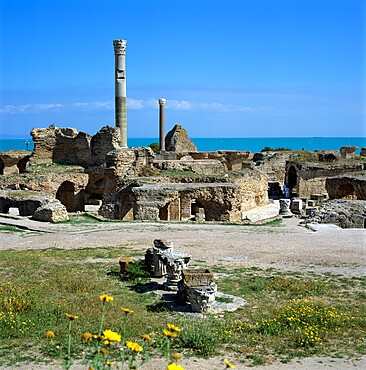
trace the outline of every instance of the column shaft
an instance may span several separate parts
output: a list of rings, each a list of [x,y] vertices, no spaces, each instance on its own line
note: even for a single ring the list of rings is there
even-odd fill
[[[159,99],[159,139],[160,151],[165,151],[165,99]]]

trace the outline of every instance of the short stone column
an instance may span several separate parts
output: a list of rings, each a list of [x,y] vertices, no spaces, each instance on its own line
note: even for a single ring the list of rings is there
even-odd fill
[[[114,47],[115,61],[115,114],[116,126],[120,128],[121,134],[121,148],[127,148],[127,113],[126,90],[126,77],[125,62],[126,46],[127,40],[113,40]]]
[[[161,239],[156,239],[155,241],[154,239],[153,256],[153,277],[162,277],[167,275],[167,272],[166,265],[161,258],[162,254],[167,252],[171,252],[173,249],[173,243],[167,240]]]
[[[178,283],[182,278],[182,270],[186,268],[191,258],[190,255],[180,251],[171,251],[169,252],[163,252],[160,258],[166,266],[167,274],[167,281],[163,285],[165,290],[172,291],[178,291]]]
[[[166,100],[164,99],[159,99],[159,139],[160,151],[163,152],[165,151],[165,106]]]
[[[281,199],[279,200],[280,208],[279,215],[280,215],[284,217],[292,217],[293,215],[290,210],[290,206],[291,200],[289,199]]]

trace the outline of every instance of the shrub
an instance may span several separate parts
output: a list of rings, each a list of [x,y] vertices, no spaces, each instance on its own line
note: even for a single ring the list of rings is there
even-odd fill
[[[150,147],[154,152],[155,153],[159,152],[160,148],[160,145],[157,143],[152,143],[147,146]]]

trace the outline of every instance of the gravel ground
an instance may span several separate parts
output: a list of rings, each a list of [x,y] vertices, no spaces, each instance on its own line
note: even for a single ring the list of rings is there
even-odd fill
[[[314,232],[298,225],[298,219],[284,219],[281,226],[256,226],[166,223],[104,223],[79,225],[63,224],[54,225],[42,223],[43,227],[52,229],[55,233],[17,232],[1,232],[0,237],[0,249],[26,250],[31,249],[44,249],[52,247],[68,249],[76,249],[80,247],[88,247],[92,248],[114,246],[126,246],[137,251],[143,251],[152,246],[155,238],[167,239],[173,242],[176,249],[192,254],[193,260],[205,260],[208,266],[218,264],[247,267],[252,266],[263,268],[272,267],[285,271],[311,271],[315,273],[329,272],[346,276],[365,276],[366,248],[366,229],[350,229]],[[359,360],[349,359],[317,358],[302,359],[299,363],[295,360],[288,364],[275,363],[256,367],[258,369],[323,369],[331,367],[335,369],[366,368],[366,356]],[[208,360],[196,359],[184,359],[182,366],[187,369],[224,369],[223,358],[212,358]],[[157,360],[148,363],[143,369],[165,369],[165,362]],[[49,369],[51,366],[27,365],[11,368],[36,369]],[[228,358],[234,362],[238,370],[246,367],[240,364],[239,358]],[[86,368],[76,364],[73,369]],[[11,369],[8,367],[0,367],[0,369]]]

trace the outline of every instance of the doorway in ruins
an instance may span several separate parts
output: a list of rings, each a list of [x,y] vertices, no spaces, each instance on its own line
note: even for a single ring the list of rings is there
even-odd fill
[[[176,198],[167,203],[162,207],[159,210],[159,218],[160,220],[171,221],[180,221],[181,219],[181,202],[180,198]]]
[[[348,182],[347,182],[340,184],[339,189],[340,198],[342,199],[349,200],[357,200],[357,197],[355,193],[355,190],[352,184]]]
[[[56,196],[56,197],[66,208],[68,212],[74,212],[76,211],[75,202],[75,187],[73,183],[69,181],[64,181],[61,185],[57,191]]]
[[[0,174],[4,174],[4,167],[5,167],[4,163],[2,159],[0,159]]]
[[[298,180],[298,176],[295,167],[291,166],[289,169],[287,177],[287,185],[290,190],[296,191],[297,184]]]
[[[195,199],[192,199],[191,204],[191,219],[195,221],[205,221],[205,212],[203,204],[199,201]]]

